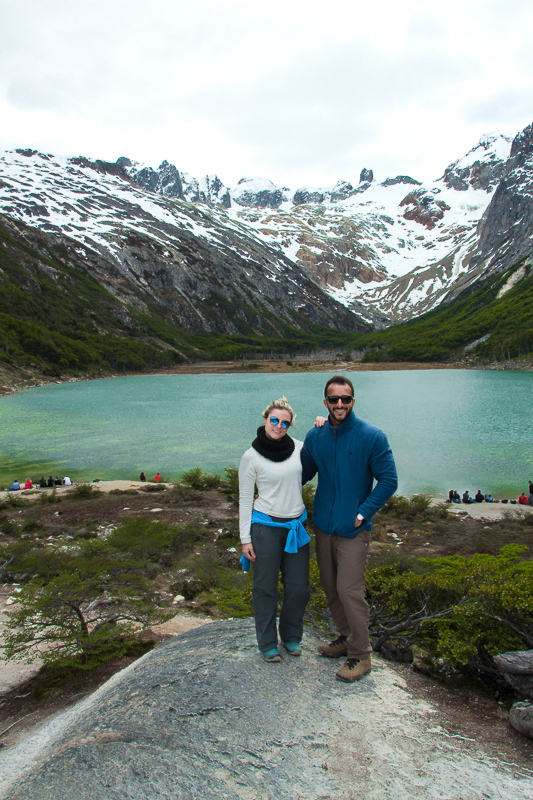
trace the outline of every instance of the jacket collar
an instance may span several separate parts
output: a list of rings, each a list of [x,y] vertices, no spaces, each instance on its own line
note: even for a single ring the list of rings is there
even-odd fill
[[[333,426],[330,421],[328,416],[328,423],[332,432],[336,432],[336,435],[341,435],[350,431],[356,426],[357,418],[352,409],[352,411],[344,421],[338,426]]]

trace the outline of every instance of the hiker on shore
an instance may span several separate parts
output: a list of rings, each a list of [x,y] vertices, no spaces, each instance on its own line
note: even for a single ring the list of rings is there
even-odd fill
[[[278,583],[280,572],[284,591],[283,601],[279,619],[279,635],[287,654],[300,657],[303,631],[303,617],[310,593],[309,582],[309,537],[303,524],[307,516],[302,498],[302,469],[300,454],[303,443],[290,437],[287,432],[294,423],[294,413],[286,398],[282,397],[270,403],[262,413],[264,423],[258,427],[256,437],[241,459],[239,469],[239,523],[243,557],[243,569],[247,567],[247,561],[252,562],[253,568],[252,598],[258,647],[264,660],[268,662],[281,662],[276,621],[278,594]],[[254,501],[254,487],[257,486],[258,496]]]
[[[316,550],[321,582],[338,634],[333,641],[318,648],[321,655],[332,658],[346,657],[346,661],[334,676],[340,681],[351,682],[358,680],[371,671],[371,647],[369,635],[369,607],[365,597],[365,579],[373,516],[397,490],[397,476],[394,458],[385,434],[381,430],[354,415],[354,385],[345,376],[337,375],[327,381],[324,392],[324,404],[329,414],[326,425],[312,429],[307,433],[302,451],[302,483],[306,483],[318,473],[318,484],[314,503],[313,520],[316,532]]]

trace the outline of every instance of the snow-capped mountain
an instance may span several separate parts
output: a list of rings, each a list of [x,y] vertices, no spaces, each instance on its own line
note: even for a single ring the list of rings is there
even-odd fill
[[[0,213],[40,229],[64,245],[67,253],[83,259],[86,268],[115,296],[138,311],[149,314],[150,302],[162,305],[171,323],[190,330],[235,334],[256,331],[279,336],[287,325],[307,330],[312,323],[340,330],[361,330],[366,328],[355,315],[326,294],[280,251],[270,249],[253,230],[230,218],[222,206],[192,203],[177,199],[178,182],[183,186],[176,169],[169,165],[165,175],[157,178],[141,169],[135,176],[150,188],[141,188],[130,179],[121,164],[91,162],[84,158],[63,158],[28,150],[3,153],[0,157]]]
[[[448,166],[439,180],[424,185],[410,176],[400,175],[377,182],[371,169],[362,169],[358,183],[340,180],[332,187],[278,187],[265,178],[242,178],[235,188],[225,188],[217,178],[217,192],[210,202],[221,202],[228,210],[228,217],[242,222],[266,243],[282,252],[330,295],[377,327],[411,318],[433,308],[480,275],[469,272],[470,257],[478,245],[478,226],[504,173],[512,142],[511,138],[496,133],[486,135],[464,156]],[[207,192],[201,195],[189,179],[181,184],[181,197],[194,202],[207,198]],[[152,184],[165,185],[170,165],[164,162],[157,171],[151,170]],[[145,172],[136,167],[127,169],[133,180],[143,185]]]
[[[208,304],[221,295],[235,310],[253,294],[270,312],[292,324],[302,318],[347,330],[358,326],[357,317],[377,327],[414,317],[465,291],[488,272],[503,270],[528,250],[533,229],[533,125],[514,139],[496,133],[485,135],[467,154],[448,166],[439,179],[426,185],[405,174],[377,181],[371,169],[362,169],[358,181],[339,180],[332,188],[276,186],[266,178],[242,178],[234,188],[227,188],[215,174],[199,180],[165,161],[156,169],[123,157],[114,164],[56,157],[30,150],[5,153],[0,157],[0,211],[58,236],[67,237],[113,261],[124,276],[156,294],[160,302],[179,305],[185,318],[187,302],[192,303],[206,330],[220,329],[209,321]],[[289,280],[290,292],[280,291],[279,277]],[[240,326],[233,321],[225,330],[236,333]],[[250,324],[250,311],[242,315]]]

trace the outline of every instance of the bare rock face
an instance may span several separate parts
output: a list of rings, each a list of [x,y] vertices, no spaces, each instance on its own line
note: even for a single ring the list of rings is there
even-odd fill
[[[478,228],[479,238],[478,246],[470,262],[470,269],[483,268],[486,274],[501,272],[531,252],[531,230],[533,226],[533,125],[530,125],[514,138],[510,155],[505,165],[504,171],[490,204],[484,214]]]
[[[437,199],[439,191],[438,189],[429,190],[422,188],[413,190],[400,202],[400,207],[405,207],[404,218],[408,220],[413,220],[417,222],[430,230],[434,228],[437,222],[443,218],[445,212],[450,208],[444,201]]]
[[[433,798],[468,800],[531,800],[531,775],[485,756],[476,744],[451,738],[441,726],[430,703],[412,698],[403,679],[377,657],[371,674],[355,685],[334,681],[337,662],[317,656],[315,637],[305,633],[302,658],[285,655],[280,664],[265,664],[258,655],[252,620],[227,621],[201,627],[168,641],[114,677],[99,690],[33,738],[1,756],[0,793],[2,800],[233,800],[353,800],[364,797],[370,800],[426,800]]]

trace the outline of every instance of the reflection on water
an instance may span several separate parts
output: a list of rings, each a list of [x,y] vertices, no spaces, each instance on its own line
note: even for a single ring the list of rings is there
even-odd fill
[[[210,471],[222,471],[225,466],[236,465],[262,420],[260,414],[266,404],[284,393],[298,414],[293,436],[302,440],[317,414],[322,413],[323,386],[331,373],[297,374],[182,375],[128,377],[41,387],[0,399],[0,480],[35,478],[42,472],[68,474],[78,479],[111,478],[136,478],[143,469],[149,478],[159,471],[166,477],[177,478],[182,471],[198,465]],[[489,491],[495,494],[517,495],[533,477],[531,436],[533,375],[529,373],[451,370],[348,373],[356,388],[356,413],[386,431],[397,461],[401,494],[426,491],[444,495],[450,488]]]

